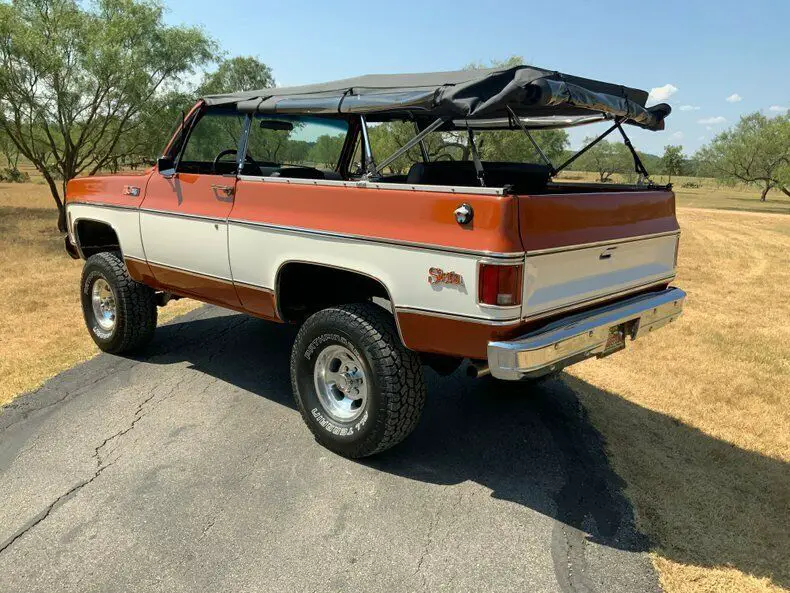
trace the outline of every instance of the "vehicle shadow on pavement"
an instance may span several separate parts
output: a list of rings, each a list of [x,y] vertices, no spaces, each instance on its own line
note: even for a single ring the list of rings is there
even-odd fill
[[[469,379],[461,372],[443,378],[426,369],[429,395],[423,417],[415,433],[396,448],[359,463],[384,472],[431,484],[450,485],[473,481],[491,490],[491,497],[523,505],[560,521],[590,541],[626,551],[658,550],[661,556],[680,563],[708,567],[733,567],[781,586],[790,587],[790,566],[785,559],[790,543],[790,464],[733,446],[667,416],[642,407],[568,375],[536,385],[501,382],[489,378]],[[155,364],[190,363],[193,368],[294,410],[289,377],[289,356],[296,329],[232,314],[173,323],[159,328],[153,347],[140,360]],[[606,452],[606,441],[588,420],[590,410],[607,416],[606,439],[621,439],[625,434],[635,446],[632,454],[618,457],[618,469],[632,480],[628,485],[614,472]],[[624,493],[626,486],[640,505],[639,514],[650,526],[652,542],[636,529],[633,506]],[[294,422],[302,422],[294,412]]]

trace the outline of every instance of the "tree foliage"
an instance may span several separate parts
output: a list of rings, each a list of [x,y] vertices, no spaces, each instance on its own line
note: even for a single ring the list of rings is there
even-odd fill
[[[667,145],[664,149],[664,153],[661,159],[662,171],[669,176],[669,182],[671,183],[672,175],[682,175],[685,167],[686,158],[683,154],[683,146]]]
[[[44,177],[62,214],[62,196],[67,180],[81,174],[93,174],[112,165],[123,142],[126,153],[136,150],[134,131],[145,126],[168,102],[164,91],[175,86],[182,78],[213,58],[215,45],[200,29],[165,25],[162,5],[152,0],[98,0],[88,6],[75,0],[15,0],[9,4],[0,4],[0,128]]]
[[[0,154],[4,157],[6,165],[8,169],[16,170],[18,167],[19,158],[20,154],[19,150],[8,135],[4,133],[0,133]]]
[[[206,74],[198,90],[200,95],[220,94],[268,88],[274,87],[275,83],[271,68],[257,58],[249,56],[239,56],[222,61],[216,71]]]
[[[623,143],[610,141],[603,139],[579,157],[573,164],[573,170],[590,171],[597,174],[600,182],[609,182],[614,173],[629,175],[634,174],[634,163],[632,154]],[[596,138],[588,137],[583,142],[585,146],[591,143]]]
[[[761,187],[761,200],[765,202],[768,192],[775,187],[790,197],[790,114],[771,118],[757,112],[742,117],[734,127],[716,136],[709,145],[700,150],[698,155],[707,170],[725,181],[737,181]]]
[[[308,148],[308,151],[303,160],[316,165],[328,168],[336,167],[345,139],[343,135],[335,135],[323,134],[317,138],[315,142]]]
[[[493,130],[479,131],[475,133],[475,141],[481,160],[490,161],[525,162],[542,163],[542,159],[530,141],[520,129],[514,130]],[[467,132],[463,131],[431,133],[424,140],[430,161],[459,160],[468,161],[472,158],[470,145]],[[375,157],[380,160],[389,156],[415,136],[415,128],[411,122],[387,122],[370,128],[370,142]],[[569,142],[567,133],[563,130],[545,130],[530,132],[547,157],[557,164],[563,156]],[[404,155],[389,165],[391,172],[398,174],[405,173],[411,164],[422,160],[420,149],[417,145],[411,149]]]

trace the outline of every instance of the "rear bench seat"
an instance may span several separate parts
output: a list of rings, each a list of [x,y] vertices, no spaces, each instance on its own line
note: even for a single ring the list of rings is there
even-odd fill
[[[493,187],[502,187],[509,184],[515,193],[539,193],[544,192],[550,178],[550,171],[547,166],[538,164],[483,161],[484,178],[486,186]],[[405,183],[416,185],[480,186],[473,161],[437,161],[426,163],[417,163],[411,166]]]

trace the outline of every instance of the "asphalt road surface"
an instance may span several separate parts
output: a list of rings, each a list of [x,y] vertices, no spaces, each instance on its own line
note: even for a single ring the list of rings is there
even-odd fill
[[[537,389],[456,375],[442,378],[427,370],[430,395],[419,429],[399,447],[364,462],[343,459],[316,445],[292,403],[287,361],[295,330],[206,306],[161,328],[146,355],[133,359],[103,355],[66,372],[0,411],[0,592],[71,591],[198,592],[243,591],[310,592],[491,591],[600,593],[659,591],[657,577],[646,554],[647,542],[634,529],[633,511],[622,492],[624,485],[609,466],[600,437],[591,427],[572,390],[557,380]]]

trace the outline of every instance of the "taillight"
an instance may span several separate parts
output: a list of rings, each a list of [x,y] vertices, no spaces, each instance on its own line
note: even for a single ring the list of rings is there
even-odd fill
[[[488,264],[482,263],[479,269],[479,286],[478,299],[481,304],[500,306],[520,305],[521,301],[522,265],[506,265]]]

